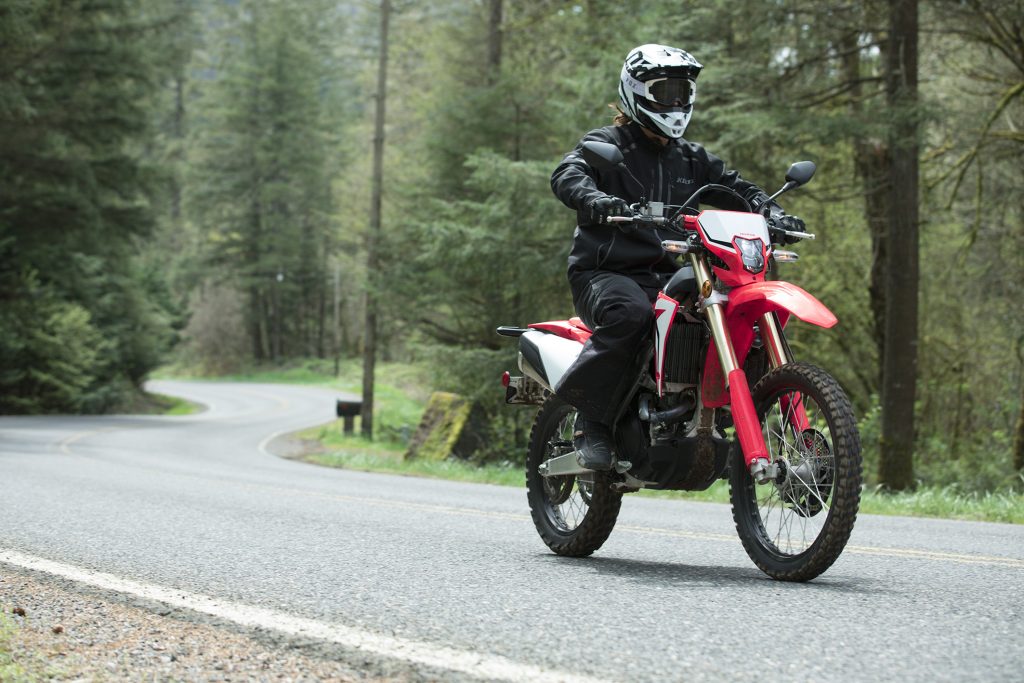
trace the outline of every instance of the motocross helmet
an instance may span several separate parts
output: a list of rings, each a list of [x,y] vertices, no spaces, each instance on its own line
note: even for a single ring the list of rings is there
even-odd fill
[[[631,50],[626,59],[620,76],[619,93],[622,109],[630,118],[657,135],[675,139],[681,138],[690,119],[696,95],[696,79],[703,67],[692,55],[680,49],[656,44],[645,44]]]

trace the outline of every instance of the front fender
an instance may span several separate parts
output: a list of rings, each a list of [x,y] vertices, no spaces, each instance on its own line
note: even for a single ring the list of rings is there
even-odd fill
[[[743,366],[754,338],[753,328],[764,313],[776,312],[780,325],[785,325],[790,315],[794,315],[805,322],[825,328],[832,328],[838,321],[829,309],[812,295],[796,285],[779,281],[764,281],[733,288],[729,293],[729,298],[725,313],[726,322],[739,366]],[[714,408],[729,404],[730,397],[713,341],[707,350],[702,388],[703,405]]]
[[[734,318],[748,318],[756,321],[762,314],[772,311],[794,315],[805,322],[825,328],[832,328],[838,321],[834,314],[815,297],[796,285],[780,281],[764,281],[735,288],[730,291],[726,317],[731,323]]]

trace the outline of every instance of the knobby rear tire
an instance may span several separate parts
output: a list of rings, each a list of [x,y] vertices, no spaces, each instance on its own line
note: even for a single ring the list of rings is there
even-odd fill
[[[584,483],[582,490],[576,477],[568,477],[546,483],[538,470],[539,466],[553,455],[554,442],[564,443],[570,441],[575,409],[557,397],[551,396],[545,401],[537,415],[530,435],[526,466],[527,495],[532,518],[542,540],[556,554],[573,557],[585,557],[599,549],[613,530],[621,505],[622,494],[611,490],[608,473],[595,472],[593,486]],[[571,525],[562,511],[577,496],[577,502],[586,508],[581,519],[574,518]]]
[[[832,565],[842,552],[850,536],[858,512],[862,477],[860,442],[852,407],[847,396],[834,378],[820,368],[807,363],[793,363],[776,368],[764,376],[751,392],[772,461],[781,453],[798,460],[802,449],[819,473],[813,486],[788,494],[774,484],[755,485],[738,444],[734,443],[730,476],[730,495],[736,528],[747,554],[760,569],[773,578],[786,581],[807,581],[818,576]],[[812,400],[802,402],[816,406],[815,415],[808,416],[816,428],[806,430],[813,445],[813,453],[807,437],[789,444],[785,428],[779,435],[780,415],[772,411],[782,404],[779,397],[797,392]],[[783,521],[788,512],[791,516],[788,529],[790,535],[802,524],[819,526],[815,539],[804,549],[792,553],[792,538],[787,545],[779,539],[788,528]],[[779,527],[771,520],[772,493],[776,496]],[[824,521],[818,517],[826,512]]]

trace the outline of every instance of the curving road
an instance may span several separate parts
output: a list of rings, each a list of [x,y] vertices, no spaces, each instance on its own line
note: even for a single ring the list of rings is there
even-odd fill
[[[1024,526],[862,516],[847,551],[829,572],[808,585],[781,584],[765,578],[745,557],[726,506],[627,497],[615,533],[597,556],[580,561],[549,554],[533,530],[523,490],[326,469],[276,457],[265,450],[272,435],[331,420],[335,393],[281,385],[157,382],[152,389],[205,403],[207,412],[184,417],[0,417],[0,572],[6,563],[200,610],[243,625],[281,629],[402,661],[437,678],[465,678],[467,671],[485,678],[641,681],[1021,680],[1024,670]]]

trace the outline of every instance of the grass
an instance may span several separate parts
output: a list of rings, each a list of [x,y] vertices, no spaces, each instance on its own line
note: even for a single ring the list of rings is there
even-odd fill
[[[34,683],[38,681],[51,680],[54,675],[58,673],[48,667],[41,653],[27,652],[18,642],[18,629],[16,625],[8,615],[0,611],[0,681],[7,683]]]
[[[199,405],[177,397],[161,394],[151,392],[147,392],[147,397],[160,409],[154,412],[165,415],[187,415],[196,413],[203,409]]]
[[[377,363],[374,396],[374,424],[375,436],[387,443],[396,444],[406,442],[419,423],[430,392],[423,368],[407,363],[385,363]],[[332,360],[310,359],[282,366],[257,367],[234,373],[212,377],[181,366],[166,366],[153,374],[153,379],[186,379],[200,381],[222,381],[287,384],[311,386],[360,395],[362,368],[360,359],[347,359],[341,362],[336,378]]]
[[[524,475],[521,465],[478,465],[450,459],[442,461],[403,460],[404,448],[366,441],[359,437],[343,437],[336,434],[342,428],[338,426],[315,428],[302,433],[303,438],[317,440],[318,432],[336,432],[320,441],[327,452],[308,455],[307,460],[321,465],[361,471],[417,476],[519,487],[523,487]],[[980,493],[958,492],[955,487],[930,487],[920,488],[912,492],[888,493],[866,487],[862,492],[860,512],[866,514],[912,516],[1024,524],[1024,495],[1011,491]],[[727,481],[718,481],[707,490],[694,492],[643,490],[636,494],[642,497],[673,499],[703,502],[729,503],[729,489]]]
[[[303,457],[307,461],[326,466],[369,472],[376,472],[510,486],[519,486],[523,480],[522,470],[511,465],[487,464],[482,465],[451,459],[437,461],[421,459],[404,460],[405,444],[397,441],[368,441],[359,436],[347,436],[342,433],[342,421],[338,421],[299,432],[296,436],[305,441],[316,443],[322,452],[315,452]]]
[[[861,496],[860,512],[867,514],[926,517],[1024,524],[1024,494],[1010,490],[981,493],[959,491],[955,486],[922,486],[912,492],[885,492],[876,488],[864,487]],[[640,495],[725,503],[729,503],[729,489],[727,481],[719,481],[704,492],[644,491]]]
[[[862,496],[862,511],[874,514],[931,517],[1024,524],[1024,494],[1018,491],[1008,490],[981,493],[960,491],[954,486],[928,486],[919,488],[913,492],[887,493],[875,490],[866,492]]]
[[[521,464],[511,463],[481,465],[451,459],[443,461],[405,460],[403,456],[409,436],[418,424],[429,392],[422,369],[408,364],[382,363],[378,367],[375,391],[376,441],[369,442],[358,436],[343,436],[340,421],[299,432],[297,436],[316,447],[304,458],[321,465],[370,472],[378,472],[521,487],[524,477]],[[913,492],[889,493],[868,487],[863,490],[860,511],[869,514],[915,516],[1024,524],[1024,493],[1011,489],[982,493],[962,491],[955,486],[922,485]],[[342,363],[338,378],[333,377],[333,365],[328,361],[309,361],[283,368],[261,368],[217,378],[221,380],[313,385],[356,393],[361,389],[361,368],[355,359]],[[707,490],[699,492],[660,491],[641,490],[639,496],[708,502],[729,503],[728,483],[720,480]],[[176,378],[189,377],[188,373],[176,368],[170,370]]]
[[[157,393],[135,390],[128,393],[123,401],[114,407],[114,412],[123,414],[144,415],[186,415],[200,412],[203,408],[199,405],[178,397]]]

